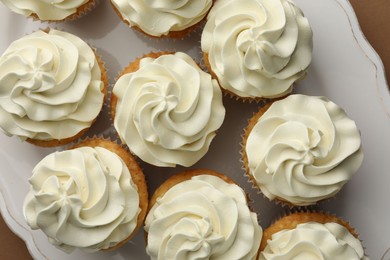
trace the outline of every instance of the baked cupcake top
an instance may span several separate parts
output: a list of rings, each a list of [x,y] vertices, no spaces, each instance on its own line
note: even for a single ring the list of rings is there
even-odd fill
[[[207,18],[207,22],[203,31],[201,41],[201,48],[205,55],[205,60],[208,64],[213,74],[215,74],[222,88],[240,97],[247,98],[273,98],[283,96],[291,92],[293,83],[304,76],[312,58],[312,32],[308,22],[299,8],[291,0],[245,0],[239,1],[229,0],[216,1]]]
[[[139,60],[139,66],[136,71],[123,74],[117,81],[113,89],[113,97],[116,101],[114,107],[114,126],[123,142],[127,144],[131,151],[145,162],[158,166],[173,167],[177,165],[191,166],[204,156],[208,150],[211,142],[224,119],[225,111],[222,101],[222,94],[216,80],[212,79],[210,75],[201,70],[191,57],[184,53],[179,52],[174,54],[150,55]]]
[[[137,186],[133,183],[131,175],[123,160],[113,152],[102,147],[80,147],[75,149],[50,154],[37,164],[30,179],[31,189],[24,202],[24,215],[29,225],[34,229],[40,229],[48,236],[50,243],[67,252],[71,252],[75,247],[89,252],[112,247],[129,237],[137,225],[137,219],[140,212]]]
[[[326,223],[309,222],[307,223],[298,224],[295,229],[286,229],[278,232],[272,235],[272,239],[267,241],[267,246],[260,254],[260,260],[293,259],[300,260],[313,259],[329,260],[340,259],[356,259],[369,260],[364,254],[364,250],[362,245],[358,238],[354,237],[345,227],[337,223],[332,222]]]
[[[134,0],[130,1],[126,0],[111,0],[111,2],[124,21],[128,22],[130,26],[136,26],[148,35],[158,37],[166,35],[173,31],[182,31],[200,22],[205,17],[212,5],[213,0],[196,0],[198,1],[184,0],[175,1],[167,0]]]
[[[99,113],[103,104],[105,93],[105,86],[102,80],[102,72],[94,52],[83,40],[73,34],[51,29],[47,32],[38,31],[14,41],[0,58],[0,128],[8,135],[18,136],[22,139],[50,140],[55,139],[64,139],[74,136],[84,129],[89,128]]]
[[[79,10],[79,8],[85,5],[89,2],[94,2],[94,0],[58,0],[54,1],[40,0],[0,0],[3,3],[11,10],[17,13],[28,17],[32,15],[41,20],[46,21],[57,21],[62,20],[77,13]]]
[[[240,187],[233,183],[229,183],[217,176],[208,174],[206,170],[204,173],[182,181],[172,187],[161,196],[157,197],[155,203],[150,210],[145,221],[145,230],[147,234],[147,252],[152,259],[170,259],[174,260],[185,259],[256,259],[262,235],[262,230],[258,223],[256,214],[249,210],[245,193]]]
[[[357,171],[363,161],[360,133],[354,121],[350,119],[342,109],[334,103],[323,97],[314,97],[302,95],[292,95],[284,99],[273,103],[265,112],[261,111],[250,121],[246,141],[244,137],[244,155],[247,159],[247,169],[250,175],[255,181],[265,196],[272,200],[276,199],[300,206],[309,205],[334,196]]]

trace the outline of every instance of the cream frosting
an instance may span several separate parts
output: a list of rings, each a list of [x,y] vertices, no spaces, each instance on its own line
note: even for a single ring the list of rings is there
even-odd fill
[[[101,71],[94,52],[86,43],[76,36],[62,31],[51,29],[48,33],[42,31],[38,31],[14,41],[0,58],[0,128],[8,135],[18,136],[22,139],[28,138],[41,140],[64,139],[75,135],[84,129],[90,127],[92,123],[99,113],[103,104],[104,95],[102,92],[104,85],[101,79]]]
[[[342,109],[334,103],[323,97],[313,97],[302,95],[292,95],[284,99],[273,103],[270,107],[258,120],[248,136],[245,149],[248,161],[249,173],[253,176],[264,195],[272,200],[276,198],[301,206],[313,204],[320,200],[326,199],[335,195],[356,172],[362,163],[363,156],[360,133],[354,121],[350,119]]]
[[[181,31],[194,25],[201,21],[207,14],[212,5],[213,0],[178,0],[174,1],[170,0],[111,0],[112,3],[121,15],[123,19],[129,22],[130,26],[136,26],[146,33],[152,36],[159,36],[166,35],[171,31]]]
[[[33,14],[36,14],[40,20],[51,20],[53,21],[58,20],[62,20],[71,15],[76,13],[78,8],[91,0],[0,0],[3,3],[10,9],[15,12],[19,14],[23,15],[27,17]]]
[[[218,78],[221,87],[239,96],[253,98],[260,97],[271,98],[285,95],[291,92],[293,83],[304,76],[312,58],[313,39],[311,29],[307,20],[300,9],[290,0],[225,0],[216,2],[207,18],[207,22],[203,31],[201,41],[202,51],[208,55],[208,61],[212,70]]]
[[[185,166],[191,166],[204,156],[208,150],[211,142],[224,119],[225,111],[222,101],[222,94],[216,80],[211,79],[211,76],[200,69],[189,55],[179,52],[175,54],[162,55],[155,59],[148,57],[141,59],[139,69],[135,72],[126,74],[120,77],[113,88],[113,93],[118,99],[115,115],[114,125],[120,137],[129,147],[131,151],[144,161],[157,166],[173,167],[177,164]]]
[[[252,259],[256,258],[262,235],[262,230],[258,223],[256,214],[249,211],[244,191],[237,185],[227,183],[218,177],[210,175],[199,175],[175,185],[159,198],[148,213],[145,223],[145,229],[148,233],[147,252],[152,259],[190,260],[195,259],[246,259]]]
[[[133,182],[129,171],[122,159],[114,153],[102,147],[82,147],[73,150],[69,150],[50,154],[37,164],[30,179],[31,188],[24,202],[24,214],[25,218],[32,229],[41,229],[48,237],[50,242],[66,252],[70,252],[76,247],[88,251],[95,251],[109,248],[129,237],[137,225],[137,218],[140,211],[139,204],[139,197],[136,186]]]
[[[364,251],[361,242],[356,238],[344,227],[336,223],[329,223],[323,224],[312,222],[300,224],[294,229],[288,230],[283,230],[272,235],[272,239],[267,241],[267,245],[263,252],[260,255],[260,260],[271,260],[284,259],[305,260],[309,259],[313,260],[317,259],[326,260],[334,260],[357,259],[368,260],[368,257],[364,256]]]

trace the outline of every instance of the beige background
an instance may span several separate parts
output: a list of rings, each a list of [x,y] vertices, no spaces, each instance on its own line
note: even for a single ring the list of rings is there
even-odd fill
[[[390,82],[390,0],[349,0],[354,8],[358,18],[361,28],[368,40],[380,56],[384,64],[388,82]],[[27,250],[24,242],[15,235],[10,230],[4,222],[2,218],[0,218],[0,259],[5,260],[12,259],[16,259],[20,260],[25,259],[31,259],[31,257]]]

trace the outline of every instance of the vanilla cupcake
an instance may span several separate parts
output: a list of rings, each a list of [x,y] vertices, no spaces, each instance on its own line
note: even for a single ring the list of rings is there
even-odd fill
[[[71,142],[79,137],[88,130],[99,114],[102,107],[107,90],[107,78],[103,63],[91,47],[80,38],[69,33],[52,29],[45,31],[38,31],[14,41],[0,58],[0,129],[9,136],[17,136],[21,139],[40,146],[56,146]]]
[[[46,21],[51,21],[56,22],[73,20],[85,14],[91,10],[96,4],[97,0],[59,0],[55,1],[39,0],[0,0],[7,7],[14,12],[37,20]]]
[[[193,170],[181,173],[170,178],[157,189],[150,202],[150,209],[145,221],[145,227],[147,242],[147,252],[151,259],[241,259],[257,259],[258,252],[262,235],[262,230],[258,223],[256,214],[249,210],[245,192],[228,177],[210,170]]]
[[[216,80],[212,79],[210,75],[200,69],[190,56],[184,53],[152,53],[134,61],[128,67],[124,69],[114,86],[111,98],[111,111],[114,122],[114,126],[120,138],[130,149],[134,154],[144,161],[155,166],[172,167],[178,165],[191,166],[201,159],[207,152],[211,142],[224,119],[225,111],[222,101],[222,94]]]
[[[152,37],[160,37],[181,38],[185,36],[195,29],[204,19],[211,7],[214,0],[201,0],[193,1],[189,0],[175,1],[147,0],[134,0],[130,1],[124,0],[111,0],[111,3],[114,9],[121,19],[131,27]]]
[[[344,259],[369,260],[364,254],[364,249],[359,239],[356,231],[345,221],[337,217],[328,214],[320,213],[308,213],[300,212],[285,216],[278,220],[264,231],[261,247],[260,260],[285,259],[309,259],[313,260],[318,259],[325,260]]]
[[[239,1],[233,0],[216,1],[209,14],[201,38],[201,48],[204,54],[204,60],[211,73],[217,78],[222,88],[232,95],[243,99],[258,100],[264,98],[275,98],[288,95],[292,90],[293,83],[304,77],[312,58],[313,38],[311,29],[307,20],[300,9],[291,0],[243,0]]]
[[[281,201],[290,205],[301,206],[311,205],[334,196],[350,179],[354,175],[361,165],[363,158],[360,133],[354,121],[347,116],[344,110],[324,97],[314,97],[302,95],[291,95],[285,99],[272,103],[269,108],[265,107],[252,117],[244,134],[242,152],[245,169],[253,182],[258,186],[263,194],[271,200]]]
[[[117,144],[107,140],[97,139],[91,139],[83,142],[72,149],[50,154],[37,164],[30,179],[31,188],[24,201],[24,216],[29,226],[33,229],[40,229],[47,235],[49,242],[66,252],[72,252],[76,247],[88,252],[100,250],[112,250],[126,243],[136,232],[142,224],[148,207],[148,196],[146,183],[143,173],[132,156]]]

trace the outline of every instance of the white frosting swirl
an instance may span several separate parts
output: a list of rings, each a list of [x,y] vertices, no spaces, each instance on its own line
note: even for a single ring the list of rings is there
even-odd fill
[[[173,167],[177,164],[190,167],[206,154],[217,129],[221,126],[225,115],[221,91],[216,81],[211,79],[211,76],[200,69],[190,56],[183,53],[160,55],[157,59],[149,58],[143,58],[140,62],[140,67],[136,72],[123,75],[116,83],[113,89],[113,93],[118,99],[115,115],[114,125],[121,138],[137,156],[144,161],[157,166],[164,166]]]
[[[33,14],[36,14],[40,20],[49,20],[53,21],[57,20],[62,20],[71,15],[76,13],[78,8],[92,0],[0,0],[3,3],[10,9],[15,12],[19,14],[23,15],[27,17]]]
[[[345,112],[338,106],[324,97],[313,97],[301,95],[292,95],[282,100],[275,102],[259,119],[249,134],[245,149],[247,155],[249,171],[253,176],[264,195],[271,199],[278,198],[300,206],[313,204],[320,200],[334,196],[356,172],[362,163],[363,157],[360,134],[354,121],[348,118]]]
[[[167,34],[172,31],[181,31],[194,25],[201,21],[205,17],[212,5],[213,0],[174,0],[176,1],[168,0],[111,0],[112,3],[121,15],[123,19],[129,22],[130,26],[136,26],[149,35],[158,37]]]
[[[147,252],[152,259],[190,260],[195,259],[246,259],[252,259],[256,258],[262,235],[262,230],[258,223],[256,214],[249,211],[244,191],[235,184],[230,184],[215,176],[209,175],[199,175],[175,185],[157,200],[155,204],[148,213],[145,223],[145,229],[148,233]]]
[[[101,79],[101,71],[93,51],[86,43],[75,35],[51,29],[48,33],[42,31],[38,31],[14,41],[0,58],[0,127],[7,135],[16,135],[23,139],[29,138],[41,140],[64,139],[75,135],[84,129],[90,126],[99,113],[103,104],[104,95],[102,91],[104,85]]]
[[[137,218],[140,211],[139,204],[139,197],[136,186],[133,182],[129,171],[122,159],[114,153],[104,148],[98,147],[83,147],[72,150],[52,153],[46,157],[34,168],[32,177],[30,179],[31,189],[24,202],[24,212],[25,218],[32,229],[41,229],[48,237],[50,242],[65,251],[70,252],[76,247],[88,251],[95,251],[112,247],[127,238],[134,230],[137,225]]]
[[[306,260],[308,259],[313,260],[334,260],[357,259],[368,260],[368,257],[364,256],[364,251],[361,242],[356,238],[343,226],[333,222],[324,224],[309,222],[310,223],[299,224],[295,229],[287,230],[283,230],[272,235],[272,239],[267,241],[267,245],[260,255],[260,260],[278,260],[283,259]]]
[[[252,98],[261,97],[271,98],[285,95],[291,91],[293,83],[304,76],[312,58],[312,32],[308,22],[299,8],[289,0],[225,0],[217,1],[209,13],[207,22],[203,31],[201,41],[202,52],[207,53],[210,66],[217,77],[221,86],[227,90],[239,96]]]

